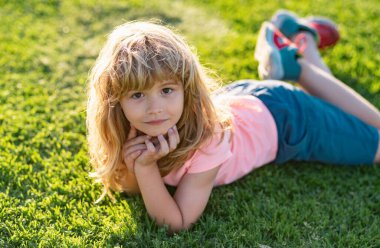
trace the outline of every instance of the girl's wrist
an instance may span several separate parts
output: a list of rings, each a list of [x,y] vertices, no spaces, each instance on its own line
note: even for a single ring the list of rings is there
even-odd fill
[[[134,172],[135,174],[148,173],[157,168],[158,169],[157,163],[155,162],[154,162],[150,164],[143,164],[135,163],[134,170]]]

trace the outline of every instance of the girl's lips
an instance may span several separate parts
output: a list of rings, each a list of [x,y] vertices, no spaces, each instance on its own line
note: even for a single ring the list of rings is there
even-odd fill
[[[159,125],[168,120],[152,120],[154,121],[145,122],[146,124],[153,125]]]

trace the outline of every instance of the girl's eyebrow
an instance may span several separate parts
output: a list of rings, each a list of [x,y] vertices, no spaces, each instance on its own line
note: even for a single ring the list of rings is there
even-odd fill
[[[172,85],[177,85],[180,83],[178,81],[172,80],[165,80],[167,81],[162,81],[164,82],[160,83],[161,86]]]

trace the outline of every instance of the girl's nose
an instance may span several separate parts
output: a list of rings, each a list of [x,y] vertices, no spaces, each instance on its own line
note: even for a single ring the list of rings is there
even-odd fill
[[[148,109],[148,114],[159,114],[163,112],[163,105],[159,98],[154,98],[149,100]]]
[[[161,108],[151,108],[148,110],[148,114],[159,114],[163,112]]]

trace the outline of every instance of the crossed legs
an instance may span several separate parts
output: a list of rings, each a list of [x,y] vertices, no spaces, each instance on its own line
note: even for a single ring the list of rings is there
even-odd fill
[[[380,113],[378,109],[352,89],[333,76],[330,70],[323,61],[320,55],[314,40],[310,34],[305,32],[305,34],[307,41],[307,46],[304,52],[304,57],[299,59],[298,61],[302,68],[300,77],[298,83],[309,93],[328,102],[357,117],[366,123],[375,127],[378,129],[380,135]],[[374,162],[379,163],[380,161],[380,140]]]

